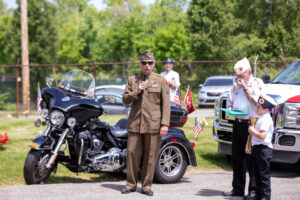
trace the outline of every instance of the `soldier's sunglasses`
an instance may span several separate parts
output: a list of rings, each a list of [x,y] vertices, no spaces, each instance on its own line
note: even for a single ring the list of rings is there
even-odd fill
[[[141,64],[145,66],[148,64],[149,65],[153,65],[153,63],[155,62],[151,61],[146,62],[148,61],[141,61]]]

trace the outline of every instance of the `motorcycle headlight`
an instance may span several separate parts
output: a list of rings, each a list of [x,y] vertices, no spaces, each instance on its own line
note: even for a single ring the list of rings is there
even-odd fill
[[[65,119],[64,115],[61,111],[55,110],[56,111],[52,111],[50,115],[50,120],[53,125],[58,126],[59,126],[63,124]]]
[[[48,109],[42,109],[40,113],[40,116],[45,119],[48,117],[48,113],[49,113]]]
[[[286,103],[284,104],[283,113],[283,125],[284,127],[295,128],[300,128],[300,104],[298,103]]]
[[[69,127],[73,128],[76,124],[76,119],[72,117],[70,117],[69,119],[68,117],[67,123]]]

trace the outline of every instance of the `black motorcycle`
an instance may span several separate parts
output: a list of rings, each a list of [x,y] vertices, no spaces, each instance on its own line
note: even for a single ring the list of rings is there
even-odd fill
[[[29,145],[31,148],[27,156],[24,167],[24,177],[27,184],[39,184],[47,180],[52,171],[55,173],[59,163],[64,165],[71,171],[76,173],[81,172],[95,173],[112,172],[122,172],[126,173],[127,135],[127,118],[120,119],[114,126],[98,119],[103,113],[102,105],[94,101],[95,82],[94,78],[89,74],[80,70],[72,70],[65,75],[58,87],[50,88],[43,88],[40,116],[46,120],[43,123],[46,127],[42,135],[35,138]],[[155,178],[158,182],[165,183],[173,183],[179,181],[184,174],[188,165],[196,166],[196,160],[193,148],[191,144],[185,136],[183,131],[174,127],[170,127],[167,135],[162,138],[162,143],[160,152],[155,171]],[[186,110],[172,106],[171,111],[171,126],[183,126],[187,119],[187,115]],[[67,147],[68,151],[62,151],[63,147]]]

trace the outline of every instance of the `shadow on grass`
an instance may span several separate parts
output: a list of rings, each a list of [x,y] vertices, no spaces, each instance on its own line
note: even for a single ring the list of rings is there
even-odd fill
[[[230,161],[229,163],[225,155],[218,153],[210,152],[212,153],[204,153],[199,156],[201,157],[205,160],[213,165],[217,166],[225,170],[227,170],[231,169]]]
[[[6,148],[2,145],[0,143],[0,151],[4,151]]]

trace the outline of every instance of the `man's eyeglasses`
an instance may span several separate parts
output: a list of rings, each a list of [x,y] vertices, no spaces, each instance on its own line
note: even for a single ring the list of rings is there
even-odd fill
[[[155,63],[152,61],[147,61],[149,62],[145,61],[141,61],[141,64],[146,66],[148,64],[149,65],[153,65]]]

